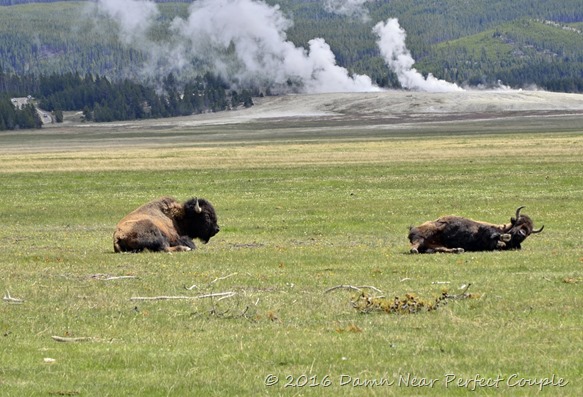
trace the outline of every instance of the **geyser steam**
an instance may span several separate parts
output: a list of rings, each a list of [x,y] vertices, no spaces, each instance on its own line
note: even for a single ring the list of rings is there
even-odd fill
[[[321,37],[310,40],[308,49],[297,47],[287,39],[286,30],[292,26],[292,22],[286,18],[277,6],[271,6],[260,0],[201,0],[191,3],[187,19],[175,17],[170,26],[172,35],[171,42],[162,44],[156,43],[149,39],[147,34],[153,26],[158,11],[155,3],[149,0],[97,0],[98,11],[113,19],[119,24],[123,42],[137,46],[148,54],[148,73],[153,75],[173,71],[179,74],[202,67],[220,75],[234,87],[268,88],[275,92],[293,90],[312,93],[331,92],[362,92],[379,90],[366,75],[350,75],[346,69],[337,65],[335,57],[327,43]]]
[[[430,73],[426,78],[417,71],[413,66],[415,62],[405,44],[406,34],[405,30],[401,28],[397,19],[389,19],[385,22],[380,22],[374,26],[373,31],[379,37],[377,44],[386,63],[391,70],[395,72],[403,88],[420,91],[437,92],[461,91],[463,89],[453,83],[438,79]]]
[[[363,92],[380,90],[367,75],[350,74],[345,68],[337,65],[335,56],[323,38],[314,38],[308,42],[309,48],[297,47],[287,39],[286,31],[294,24],[286,18],[278,6],[271,6],[261,0],[198,0],[189,5],[187,18],[176,17],[170,24],[170,37],[163,43],[152,40],[150,33],[155,28],[160,15],[157,5],[151,0],[96,0],[96,14],[110,18],[119,26],[120,41],[135,47],[147,54],[147,60],[141,72],[145,77],[159,79],[172,72],[179,76],[188,76],[204,70],[218,74],[234,88],[249,88],[268,89],[274,93],[291,91],[307,93],[340,92]],[[389,19],[385,22],[379,22],[372,30],[378,37],[377,45],[389,68],[396,73],[403,88],[411,90],[430,91],[458,91],[462,89],[455,84],[440,80],[431,75],[424,77],[413,66],[415,62],[405,44],[406,32],[400,27],[397,19]],[[372,0],[326,0],[324,5],[329,11],[363,19],[369,16],[364,4]]]

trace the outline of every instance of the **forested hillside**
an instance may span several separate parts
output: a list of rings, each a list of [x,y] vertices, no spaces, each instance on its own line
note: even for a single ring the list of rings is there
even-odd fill
[[[125,79],[112,82],[106,77],[88,74],[82,76],[77,73],[67,73],[37,76],[31,74],[21,77],[14,74],[6,74],[0,68],[0,131],[27,128],[41,128],[42,124],[35,107],[34,101],[43,111],[52,112],[54,122],[63,122],[63,111],[83,111],[84,120],[100,122],[181,116],[234,109],[240,106],[249,107],[253,105],[253,97],[261,94],[243,90],[239,92],[230,89],[222,79],[208,73],[186,82],[179,83],[174,75],[170,74],[162,80],[162,86],[157,88],[149,84]],[[32,93],[24,98],[25,105],[10,97],[24,97],[25,93]]]
[[[15,5],[33,3],[47,3],[64,2],[79,1],[77,0],[0,0],[0,6]],[[188,3],[192,2],[192,0],[156,0],[157,3],[162,3],[177,2]],[[120,1],[125,1],[123,0],[117,0]]]
[[[416,66],[422,73],[430,73],[461,85],[496,84],[500,81],[504,84],[519,87],[537,86],[549,90],[576,92],[583,92],[583,5],[580,0],[494,0],[490,1],[472,0],[448,0],[434,1],[412,0],[374,1],[366,3],[369,19],[366,23],[358,19],[330,14],[322,9],[318,1],[283,0],[278,2],[285,9],[292,10],[295,24],[287,33],[294,42],[304,45],[313,37],[322,36],[329,42],[339,62],[357,72],[367,74],[380,84],[395,85],[396,81],[378,55],[378,49],[371,29],[374,24],[389,17],[397,18],[407,33],[407,46],[417,62]]]
[[[436,76],[463,85],[495,84],[499,82],[519,88],[534,85],[550,90],[582,92],[583,78],[583,8],[580,0],[446,0],[436,1],[416,0],[368,1],[363,4],[359,14],[345,15],[325,6],[326,1],[302,0],[265,0],[270,6],[278,4],[282,13],[293,23],[284,33],[286,39],[301,47],[308,48],[310,39],[321,37],[329,44],[338,64],[352,72],[369,76],[379,86],[398,87],[399,82],[380,57],[372,28],[377,22],[396,17],[407,34],[406,44],[417,62],[415,67],[424,74],[431,73]],[[76,72],[102,75],[111,79],[136,78],[138,65],[145,60],[144,49],[121,42],[111,21],[97,21],[88,11],[88,2],[60,1],[0,0],[0,4],[9,6],[0,8],[0,65],[6,72],[39,74]],[[148,33],[153,40],[162,42],[169,35],[168,26],[175,16],[187,17],[189,1],[158,1],[160,12],[158,28]],[[339,4],[343,0],[327,0]]]
[[[571,27],[546,20],[520,19],[494,28],[478,34],[439,44],[435,47],[431,57],[422,62],[429,68],[444,66],[444,78],[459,81],[466,81],[473,86],[483,82],[485,72],[510,86],[526,86],[528,82],[551,91],[574,92],[583,92],[583,57],[581,53],[583,42],[583,35],[579,28]]]

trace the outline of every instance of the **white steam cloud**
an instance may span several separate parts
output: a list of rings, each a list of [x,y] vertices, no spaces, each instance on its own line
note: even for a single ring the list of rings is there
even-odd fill
[[[189,5],[187,18],[176,17],[170,24],[170,36],[164,43],[151,39],[153,30],[159,27],[160,11],[153,0],[97,0],[94,10],[98,16],[104,16],[114,21],[118,27],[121,42],[145,52],[147,58],[146,63],[140,71],[146,78],[160,79],[172,72],[179,76],[193,75],[203,69],[217,74],[230,83],[233,88],[251,88],[268,89],[275,93],[294,91],[308,93],[341,92],[367,92],[380,90],[367,75],[350,74],[345,68],[338,65],[329,45],[321,38],[310,39],[308,49],[297,47],[287,39],[286,31],[294,24],[281,11],[279,6],[271,6],[261,0],[198,0]],[[438,92],[463,90],[458,85],[436,78],[430,74],[425,78],[413,66],[415,62],[405,44],[406,32],[401,28],[397,19],[389,19],[374,26],[373,31],[378,37],[377,44],[387,65],[397,76],[403,88],[411,90]],[[364,4],[376,0],[325,0],[324,6],[331,12],[364,19],[369,16]]]
[[[426,78],[416,70],[413,66],[415,62],[405,44],[406,34],[405,30],[401,28],[397,19],[389,19],[385,22],[380,22],[374,26],[373,32],[377,34],[379,38],[376,42],[385,61],[391,70],[395,72],[403,88],[420,91],[435,92],[439,92],[462,91],[463,89],[456,84],[435,78],[431,73]]]
[[[172,71],[181,74],[202,66],[220,75],[234,86],[269,88],[275,92],[292,89],[311,93],[334,92],[362,92],[379,90],[366,75],[350,75],[346,69],[337,65],[335,57],[328,44],[321,37],[310,40],[308,49],[297,47],[286,38],[286,30],[292,26],[292,22],[286,18],[277,6],[270,6],[261,0],[199,0],[190,5],[188,18],[175,18],[170,25],[172,37],[169,43],[156,43],[148,38],[148,33],[154,26],[155,20],[159,13],[156,4],[150,0],[97,0],[98,13],[104,14],[118,23],[123,42],[137,46],[148,54],[147,72],[154,76]]]
[[[98,10],[102,12],[117,22],[120,29],[120,38],[124,44],[129,44],[139,41],[145,36],[155,19],[159,15],[159,11],[155,3],[150,1],[130,0],[98,0]]]
[[[272,7],[261,1],[245,0],[202,0],[192,4],[188,20],[176,19],[173,24],[174,33],[189,38],[190,48],[194,54],[206,53],[214,62],[219,71],[228,76],[234,76],[243,85],[270,83],[276,87],[285,87],[289,82],[302,84],[306,92],[365,91],[376,90],[369,77],[360,75],[350,76],[347,70],[337,65],[334,55],[323,39],[314,39],[309,42],[309,50],[296,46],[286,38],[286,31],[292,24],[281,12],[278,6]]]

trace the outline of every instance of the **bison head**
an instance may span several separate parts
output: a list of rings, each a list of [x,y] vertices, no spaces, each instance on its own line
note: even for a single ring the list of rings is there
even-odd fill
[[[211,238],[220,231],[215,210],[211,203],[204,199],[193,198],[184,203],[184,216],[178,221],[178,225],[182,233],[187,235],[192,238],[198,238],[206,244]]]
[[[521,249],[521,243],[531,234],[541,233],[544,228],[544,225],[538,229],[534,230],[534,224],[532,220],[529,216],[519,214],[524,207],[523,205],[516,210],[516,215],[510,219],[510,226],[506,233],[509,237],[506,243],[506,249]]]

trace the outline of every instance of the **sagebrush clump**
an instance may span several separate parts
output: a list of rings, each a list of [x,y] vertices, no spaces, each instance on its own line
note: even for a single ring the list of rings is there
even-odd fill
[[[476,298],[480,296],[478,295],[467,293],[468,285],[462,294],[454,295],[449,294],[447,290],[443,290],[440,295],[432,299],[423,299],[412,293],[408,293],[403,297],[396,296],[393,298],[387,298],[383,296],[375,297],[364,291],[361,291],[351,299],[351,304],[354,309],[361,313],[368,313],[376,311],[380,311],[391,314],[414,314],[433,311],[447,304],[448,300],[457,299],[455,300]]]

